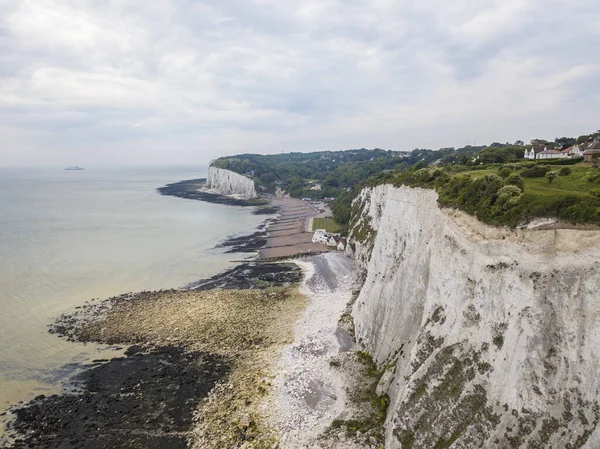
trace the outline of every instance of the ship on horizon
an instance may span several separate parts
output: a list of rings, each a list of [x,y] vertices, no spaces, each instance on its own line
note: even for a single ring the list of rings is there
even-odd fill
[[[66,167],[65,170],[84,170],[84,168],[77,166],[68,166],[70,167]]]

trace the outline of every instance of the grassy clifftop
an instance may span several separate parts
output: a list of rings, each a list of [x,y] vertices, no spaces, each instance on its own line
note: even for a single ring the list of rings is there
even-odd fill
[[[513,227],[541,217],[556,218],[569,222],[600,225],[600,169],[583,164],[575,165],[549,165],[530,163],[481,166],[476,170],[465,171],[463,167],[450,166],[434,168],[413,169],[402,172],[390,173],[370,181],[370,185],[385,183],[435,189],[439,196],[438,202],[441,206],[454,207],[476,216],[482,221],[494,225],[505,225]]]

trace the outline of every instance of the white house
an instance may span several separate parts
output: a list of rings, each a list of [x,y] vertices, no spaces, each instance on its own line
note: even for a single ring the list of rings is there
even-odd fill
[[[547,148],[542,146],[535,146],[537,147],[532,147],[528,149],[527,148],[525,149],[524,158],[527,159],[536,159],[536,155],[544,151],[547,151]]]
[[[556,150],[545,150],[536,154],[536,159],[561,159],[568,158],[568,155]]]
[[[345,239],[341,238],[340,239],[337,246],[337,250],[342,251],[346,250],[345,249],[346,244]]]
[[[345,249],[345,241],[341,238],[339,233],[330,233],[323,229],[318,229],[314,231],[312,239],[313,243],[318,243],[322,244],[339,249],[340,249],[340,244],[342,244],[341,250]]]
[[[310,189],[310,190],[315,191],[321,191],[322,189],[321,185],[320,184],[317,184],[313,185]]]
[[[535,159],[535,153],[533,148],[529,148],[531,149],[525,149],[524,156],[525,159]]]
[[[583,157],[583,151],[585,151],[585,145],[583,144],[577,144],[563,150],[562,153],[567,155],[568,158],[578,158]]]

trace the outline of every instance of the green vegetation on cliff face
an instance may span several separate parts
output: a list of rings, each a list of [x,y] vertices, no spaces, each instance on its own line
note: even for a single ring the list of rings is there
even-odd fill
[[[362,410],[362,416],[358,419],[337,419],[332,422],[331,427],[333,430],[343,428],[349,435],[354,436],[358,433],[368,436],[371,441],[375,440],[379,446],[385,443],[384,425],[390,400],[387,394],[379,394],[377,388],[385,372],[389,367],[385,366],[379,367],[368,352],[362,351],[358,351],[355,355],[362,367],[363,382],[355,390],[350,392],[349,397],[350,403],[355,407]]]

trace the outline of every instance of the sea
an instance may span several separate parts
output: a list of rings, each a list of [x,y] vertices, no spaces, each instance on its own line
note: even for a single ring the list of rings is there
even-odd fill
[[[155,189],[168,183],[207,176],[207,166],[151,168],[86,168],[81,171],[69,171],[62,169],[0,169],[0,414],[9,407],[41,395],[60,393],[68,384],[67,380],[84,365],[95,359],[106,359],[120,354],[121,348],[69,342],[48,333],[48,327],[60,314],[70,312],[92,298],[106,298],[128,292],[176,288],[213,275],[235,264],[231,261],[248,255],[226,254],[214,246],[229,236],[252,232],[266,217],[251,214],[253,209],[214,204],[159,195]]]

